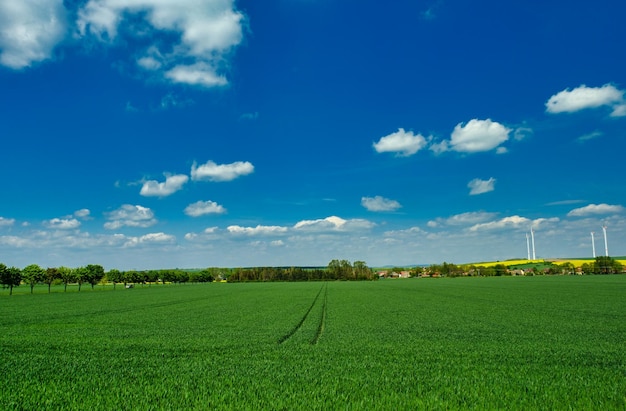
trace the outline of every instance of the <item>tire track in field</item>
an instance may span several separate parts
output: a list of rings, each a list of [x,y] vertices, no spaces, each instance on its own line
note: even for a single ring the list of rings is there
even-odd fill
[[[327,308],[327,282],[324,288],[324,294],[323,301],[322,312],[316,333],[314,337],[310,342],[311,345],[316,345],[324,330]]]
[[[327,285],[325,283],[320,289],[312,303],[298,323],[286,334],[281,337],[277,341],[279,345],[284,343],[290,339],[302,326],[308,317],[310,313],[315,306],[322,292],[326,289]],[[325,302],[324,307],[325,309]]]

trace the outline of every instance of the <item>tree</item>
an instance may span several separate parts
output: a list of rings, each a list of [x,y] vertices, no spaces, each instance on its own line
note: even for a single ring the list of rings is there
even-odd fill
[[[53,281],[60,277],[60,273],[59,273],[57,268],[47,268],[44,275],[44,281],[48,286],[48,292],[50,293],[51,289],[51,285]]]
[[[576,268],[574,264],[570,262],[566,262],[560,265],[563,274],[566,274],[571,275],[576,273]]]
[[[115,291],[115,286],[117,282],[123,282],[123,273],[120,271],[116,269],[110,269],[106,275],[106,276],[108,280],[109,281],[113,282],[114,288]]]
[[[75,281],[76,277],[75,276],[74,270],[70,268],[62,266],[57,269],[59,273],[59,275],[62,280],[64,284],[64,292],[66,292],[68,283]]]
[[[593,264],[585,263],[584,262],[581,266],[581,271],[585,274],[592,274],[593,272]]]
[[[78,290],[80,293],[82,285],[86,280],[87,282],[88,273],[86,269],[86,267],[79,267],[73,269],[74,276],[75,280],[78,284]]]
[[[610,257],[606,256],[597,256],[594,265],[594,273],[607,274],[620,273],[623,268],[621,264],[617,261]]]
[[[22,271],[22,279],[30,285],[31,294],[32,295],[35,284],[43,281],[45,272],[41,267],[36,264],[32,264],[25,267]]]
[[[353,263],[353,267],[355,278],[359,280],[371,280],[373,277],[373,272],[367,265],[364,261],[356,261]]]
[[[351,265],[349,261],[344,259],[339,261],[339,269],[337,279],[343,280],[347,280],[351,278],[353,270]]]
[[[12,295],[12,291],[13,287],[19,286],[21,282],[21,269],[14,267],[7,268],[4,264],[0,263],[0,283],[7,287],[9,287],[10,291],[10,295]]]
[[[92,290],[97,283],[104,278],[105,273],[104,268],[100,265],[90,264],[84,267],[85,279],[90,285],[91,283]]]

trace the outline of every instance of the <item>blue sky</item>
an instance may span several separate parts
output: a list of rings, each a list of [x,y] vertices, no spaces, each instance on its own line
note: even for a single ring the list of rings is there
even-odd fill
[[[438,0],[381,2],[366,0],[169,0],[0,0],[0,116],[2,195],[0,203],[0,261],[8,265],[76,266],[93,263],[109,268],[136,269],[176,267],[325,265],[332,259],[365,260],[370,266],[473,262],[527,257],[526,235],[534,229],[537,258],[590,257],[593,230],[598,255],[604,254],[603,225],[607,227],[609,255],[626,255],[626,192],[625,188],[626,80],[626,6],[613,0],[528,2]]]

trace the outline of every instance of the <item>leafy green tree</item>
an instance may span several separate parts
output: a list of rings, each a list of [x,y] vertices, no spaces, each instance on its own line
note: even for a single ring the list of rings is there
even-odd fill
[[[66,292],[68,283],[72,282],[76,280],[76,278],[74,270],[68,267],[66,267],[62,266],[57,269],[59,273],[60,278],[61,278],[64,284],[64,292]]]
[[[85,280],[92,286],[92,290],[97,283],[104,278],[105,274],[104,268],[100,265],[89,264],[84,268],[85,276]]]
[[[592,274],[593,272],[593,264],[585,263],[584,262],[581,266],[581,271],[585,274]]]
[[[339,280],[345,280],[349,279],[353,276],[353,272],[352,267],[349,261],[345,260],[341,260],[333,259],[329,264],[327,268],[330,274],[331,278]]]
[[[214,278],[212,274],[210,269],[203,269],[205,270],[201,270],[198,274],[199,274],[198,280],[201,282],[213,282],[214,280]]]
[[[373,277],[373,272],[367,265],[364,261],[355,261],[353,264],[353,269],[355,277],[355,279],[364,280],[371,280]]]
[[[41,267],[36,264],[32,264],[25,267],[22,271],[22,279],[30,285],[31,295],[33,292],[34,286],[38,283],[43,281],[45,272]]]
[[[11,296],[12,294],[13,287],[20,286],[22,278],[21,275],[21,269],[14,267],[7,268],[4,264],[0,263],[0,283],[7,287],[9,287]]]
[[[51,290],[51,285],[56,279],[60,278],[60,274],[57,268],[48,268],[45,270],[44,279],[44,283],[48,285],[48,291],[50,294]]]
[[[594,265],[594,272],[598,274],[609,274],[620,273],[623,268],[621,264],[617,261],[610,257],[604,256],[597,256]]]
[[[80,293],[82,286],[82,284],[88,280],[88,276],[89,274],[86,268],[87,267],[78,267],[73,269],[74,276],[75,280],[78,284],[78,290]]]
[[[494,267],[496,277],[497,276],[504,276],[509,275],[509,273],[507,267],[503,264],[496,264]]]
[[[114,291],[115,289],[116,283],[121,282],[123,282],[123,276],[122,272],[117,269],[110,269],[106,274],[106,276],[107,280],[112,282],[114,286]]]
[[[140,274],[135,270],[128,270],[130,271],[125,271],[123,277],[123,281],[125,288],[128,283],[136,283],[140,282]]]

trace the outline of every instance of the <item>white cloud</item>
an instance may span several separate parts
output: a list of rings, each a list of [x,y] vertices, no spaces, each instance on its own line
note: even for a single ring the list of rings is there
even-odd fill
[[[361,205],[369,211],[379,212],[384,211],[394,211],[402,207],[398,201],[385,198],[381,196],[377,196],[373,197],[362,197],[361,201]]]
[[[443,141],[437,143],[433,143],[429,146],[429,150],[433,151],[436,154],[440,154],[444,152],[446,152],[450,150],[450,146],[447,140],[441,140]]]
[[[140,191],[140,195],[145,196],[166,197],[180,190],[189,179],[188,175],[171,175],[165,174],[166,178],[165,182],[159,182],[155,180],[150,180],[144,182]]]
[[[354,219],[346,220],[336,216],[331,216],[323,219],[309,220],[302,220],[294,225],[294,229],[298,230],[317,231],[349,231],[369,229],[375,226],[375,224],[367,220],[361,219]]]
[[[626,103],[622,103],[624,104],[620,104],[613,106],[613,110],[611,114],[611,117],[622,117],[626,116]]]
[[[546,111],[550,113],[571,113],[590,108],[596,108],[604,106],[613,107],[613,111],[612,116],[622,116],[626,115],[626,110],[624,98],[624,91],[618,89],[609,83],[601,87],[589,87],[582,85],[572,90],[566,89],[550,97],[546,104]]]
[[[154,217],[154,213],[151,209],[138,205],[125,204],[118,209],[105,214],[110,221],[104,224],[105,229],[118,229],[125,226],[130,227],[139,227],[144,228],[149,227],[157,223],[157,221]]]
[[[15,219],[10,219],[2,217],[0,217],[0,227],[4,227],[13,226],[15,222]]]
[[[89,209],[81,209],[74,212],[74,216],[81,219],[86,220],[90,219],[91,218],[90,215],[91,213]]]
[[[226,213],[227,210],[222,206],[215,202],[211,201],[197,201],[197,202],[190,204],[185,208],[184,212],[189,216],[193,217],[197,217],[208,214],[221,214]]]
[[[46,226],[53,229],[61,229],[59,230],[73,229],[80,228],[81,222],[76,219],[72,218],[53,218],[53,219],[45,221],[44,224]]]
[[[489,192],[494,191],[496,179],[492,177],[487,180],[482,180],[478,178],[471,180],[467,185],[470,190],[469,195],[477,195]]]
[[[451,226],[458,226],[482,223],[495,217],[498,213],[479,211],[477,212],[468,212],[454,215],[450,217],[446,218],[437,218],[436,220],[432,220],[427,223],[428,226],[434,228],[442,225]]]
[[[505,217],[499,220],[483,223],[477,224],[469,228],[470,231],[490,230],[494,230],[508,228],[516,228],[522,226],[530,226],[531,220],[527,218],[514,215],[516,216]]]
[[[520,126],[522,127],[517,127],[513,132],[513,138],[518,141],[524,140],[525,139],[533,135],[534,132],[532,128],[525,126]]]
[[[149,233],[145,235],[138,237],[126,237],[126,241],[123,247],[133,247],[144,244],[170,244],[175,243],[176,239],[175,236],[163,233],[164,232],[158,232],[156,233]]]
[[[278,226],[270,226],[258,225],[255,227],[244,227],[236,225],[232,225],[227,227],[227,231],[232,234],[236,234],[249,235],[251,236],[256,235],[271,235],[282,234],[288,231],[288,227]]]
[[[393,230],[384,232],[384,236],[389,237],[395,237],[415,235],[417,234],[421,235],[425,235],[428,233],[427,232],[418,227],[410,227],[410,228],[402,230]]]
[[[25,68],[35,63],[51,58],[54,47],[62,41],[66,33],[66,13],[62,0],[6,0],[0,2],[0,64],[15,69]]]
[[[136,60],[140,68],[153,72],[160,71],[163,77],[173,82],[206,87],[222,86],[229,83],[222,73],[225,61],[230,51],[243,40],[243,32],[244,16],[234,8],[234,0],[178,0],[174,1],[156,0],[89,0],[87,4],[79,10],[77,25],[81,35],[91,34],[103,41],[113,41],[125,31],[119,29],[128,22],[127,17],[131,16],[143,23],[141,35],[129,36],[127,42],[141,36],[141,43],[149,43],[143,55]],[[163,40],[164,34],[177,36],[173,44],[165,45]]]
[[[577,217],[594,215],[611,214],[620,213],[624,211],[624,207],[620,205],[611,205],[602,203],[604,204],[589,204],[589,205],[571,210],[567,215],[571,217]]]
[[[164,73],[165,77],[176,83],[184,83],[192,85],[197,85],[207,87],[223,86],[229,83],[224,76],[215,73],[215,69],[206,63],[197,63],[192,65],[178,65]]]
[[[197,181],[201,181],[224,182],[233,180],[239,177],[253,173],[255,167],[249,162],[244,162],[240,161],[229,164],[223,164],[219,165],[210,160],[206,163],[199,166],[194,162],[192,166],[191,173],[192,180]]]
[[[451,139],[449,143],[451,149],[458,152],[463,152],[470,153],[487,151],[498,148],[498,146],[509,139],[509,134],[512,130],[497,122],[495,122],[490,119],[484,120],[472,119],[466,124],[458,123],[451,135]]]
[[[398,131],[389,135],[382,137],[378,142],[373,144],[374,149],[379,153],[388,152],[394,152],[401,156],[410,156],[416,153],[421,149],[427,145],[427,139],[420,134],[415,135],[412,131],[407,132],[401,127]]]

